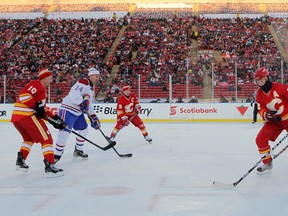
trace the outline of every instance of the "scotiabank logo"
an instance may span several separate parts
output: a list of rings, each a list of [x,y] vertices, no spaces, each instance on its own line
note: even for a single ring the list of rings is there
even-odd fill
[[[186,108],[180,107],[179,110],[179,114],[187,113],[198,114],[209,114],[207,113],[211,114],[218,113],[218,112],[217,108],[213,107],[215,108],[201,108],[203,107],[198,108],[194,107],[190,108]],[[170,109],[170,114],[168,115],[176,115],[177,111],[177,106],[171,106]]]
[[[170,114],[168,115],[174,115],[178,112],[176,110],[177,106],[171,106],[170,109]]]

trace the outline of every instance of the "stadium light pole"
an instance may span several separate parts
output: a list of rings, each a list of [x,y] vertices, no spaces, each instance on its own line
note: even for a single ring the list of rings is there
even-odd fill
[[[141,76],[142,75],[138,74],[138,98],[140,102],[141,97],[140,93],[141,93],[140,89],[141,85],[140,80],[141,80]]]
[[[188,76],[189,70],[189,59],[187,56],[186,61],[186,99],[189,100],[189,74]]]
[[[3,103],[6,104],[6,94],[7,94],[6,90],[7,80],[7,75],[4,75],[3,78],[4,89],[3,94],[4,98],[3,96]]]
[[[280,61],[281,67],[281,81],[282,85],[284,82],[284,78],[283,75],[284,77],[283,70],[283,58],[282,57],[283,57],[281,53],[281,62]]]
[[[214,62],[212,62],[212,71],[211,69],[212,75],[212,82],[211,80],[212,84],[211,82],[212,86],[211,84],[212,90],[212,99],[214,100],[215,99],[214,90]]]
[[[238,77],[237,79],[238,74],[237,67],[238,67],[237,62],[237,57],[235,60],[235,99],[237,103],[238,88],[237,90],[238,84]]]

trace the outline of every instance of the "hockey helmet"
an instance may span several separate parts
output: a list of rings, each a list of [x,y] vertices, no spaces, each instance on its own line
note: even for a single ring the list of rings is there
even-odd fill
[[[254,75],[254,79],[256,80],[260,80],[266,78],[268,75],[269,77],[269,73],[268,70],[263,67],[262,68],[258,68],[255,72]]]
[[[125,84],[124,84],[122,88],[122,90],[123,92],[129,90],[131,90],[131,87],[129,85]]]

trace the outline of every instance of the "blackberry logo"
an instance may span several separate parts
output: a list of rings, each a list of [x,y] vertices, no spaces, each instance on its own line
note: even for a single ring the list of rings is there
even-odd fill
[[[103,107],[99,106],[94,106],[94,111],[95,109],[96,113],[101,113],[103,111]]]
[[[96,114],[101,113],[107,115],[105,114],[110,115],[117,115],[117,111],[116,107],[112,106],[104,106],[104,107],[99,105],[95,105],[94,108],[94,109],[96,113]],[[152,111],[152,109],[146,108],[144,109],[142,109],[141,112],[142,115],[149,116]],[[176,112],[176,109],[175,110]]]
[[[0,112],[0,117],[3,116],[7,116],[6,111],[7,110],[3,110],[1,111]]]

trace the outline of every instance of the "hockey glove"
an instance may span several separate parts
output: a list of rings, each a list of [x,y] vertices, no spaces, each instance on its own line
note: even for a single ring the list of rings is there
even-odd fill
[[[36,111],[35,116],[36,116],[40,118],[43,118],[45,114],[45,110],[44,105],[42,102],[43,101],[38,101],[37,103],[36,101],[35,108],[35,113]]]
[[[101,126],[101,124],[99,118],[98,119],[97,115],[94,114],[90,116],[89,117],[91,123],[91,127],[95,129],[96,130],[98,130]]]
[[[87,113],[87,112],[89,108],[89,101],[90,100],[86,99],[84,100],[79,104],[80,108],[83,113]]]
[[[282,120],[281,115],[280,117],[277,113],[276,115],[277,111],[273,111],[271,110],[267,112],[264,114],[265,121],[266,120],[272,122],[280,122]]]
[[[129,121],[127,116],[123,116],[122,115],[121,120],[124,126],[128,126],[129,125]]]
[[[141,105],[140,104],[136,104],[135,107],[137,115],[138,114],[142,113],[141,112]]]
[[[59,129],[64,129],[66,127],[66,123],[57,115],[54,115],[52,119],[54,120],[49,120],[48,118],[48,122],[53,125],[54,128]]]

